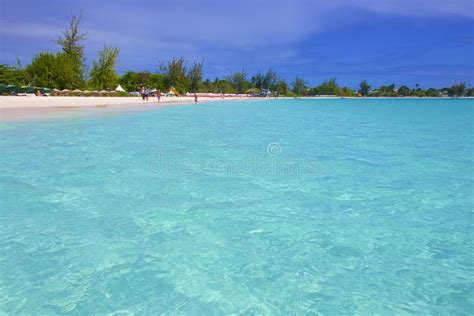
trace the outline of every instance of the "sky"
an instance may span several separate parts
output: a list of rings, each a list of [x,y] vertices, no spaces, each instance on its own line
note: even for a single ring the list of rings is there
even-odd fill
[[[56,41],[72,16],[82,14],[81,26],[88,39],[84,42],[87,62],[91,64],[105,44],[120,47],[120,52],[117,67],[120,74],[128,70],[140,71],[145,70],[156,71],[160,63],[175,57],[183,57],[190,61],[204,61],[205,77],[212,80],[243,69],[250,75],[272,68],[282,77],[291,82],[295,76],[303,76],[310,86],[315,86],[327,78],[336,77],[339,84],[355,87],[365,78],[372,86],[394,83],[425,87],[442,87],[462,81],[474,84],[474,0],[254,0],[137,0],[133,1],[85,0],[0,0],[0,64],[15,64],[18,57],[24,66],[40,51],[59,51]]]

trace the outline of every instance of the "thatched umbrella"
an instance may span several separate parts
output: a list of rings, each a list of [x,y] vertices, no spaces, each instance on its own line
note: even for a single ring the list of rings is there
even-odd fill
[[[75,95],[84,95],[85,93],[85,92],[79,89],[76,89],[71,92]]]

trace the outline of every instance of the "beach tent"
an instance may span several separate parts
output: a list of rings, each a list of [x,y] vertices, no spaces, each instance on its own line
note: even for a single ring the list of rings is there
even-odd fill
[[[115,89],[115,91],[120,92],[127,92],[121,87],[120,83]]]

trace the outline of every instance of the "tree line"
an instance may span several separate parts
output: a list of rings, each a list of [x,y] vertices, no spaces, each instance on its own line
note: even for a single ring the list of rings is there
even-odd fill
[[[270,69],[264,73],[259,73],[249,76],[245,70],[241,70],[221,78],[203,80],[203,61],[195,61],[190,64],[182,58],[176,58],[160,64],[156,72],[142,71],[126,71],[121,77],[116,70],[116,64],[120,51],[118,47],[105,45],[90,67],[86,65],[83,42],[87,39],[87,35],[80,30],[81,16],[73,16],[65,30],[56,41],[60,49],[56,52],[39,52],[27,66],[23,67],[19,61],[14,66],[8,65],[0,65],[0,84],[26,85],[60,89],[70,89],[109,90],[114,89],[119,83],[126,91],[138,91],[142,86],[163,91],[172,89],[179,94],[189,92],[254,94],[258,95],[265,91],[271,91],[272,95],[296,97],[301,96],[329,95],[345,97],[361,96],[382,97],[401,97],[474,96],[474,89],[463,82],[455,83],[449,87],[438,89],[432,88],[424,90],[420,88],[418,84],[411,88],[405,85],[397,87],[393,84],[372,88],[366,80],[361,81],[357,89],[338,85],[336,78],[331,78],[314,87],[310,87],[303,77],[297,77],[289,83],[274,70]]]
[[[0,65],[0,83],[4,84],[23,85],[62,89],[94,89],[101,90],[109,88],[114,88],[119,79],[115,67],[117,58],[119,54],[119,48],[105,45],[99,53],[98,59],[94,60],[90,68],[86,65],[84,53],[84,48],[83,41],[87,38],[86,34],[80,31],[81,16],[73,16],[68,26],[62,34],[56,41],[60,49],[58,52],[39,52],[26,67],[22,67],[21,63],[17,60],[17,65],[13,66],[7,65]]]

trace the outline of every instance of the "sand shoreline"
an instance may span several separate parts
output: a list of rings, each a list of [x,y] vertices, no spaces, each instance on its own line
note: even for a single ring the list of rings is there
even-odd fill
[[[0,122],[8,122],[25,121],[63,117],[74,115],[107,114],[117,113],[125,111],[142,111],[158,109],[169,106],[186,105],[190,105],[195,104],[193,97],[162,97],[160,104],[155,97],[150,97],[148,101],[144,101],[139,97],[72,97],[68,96],[38,97],[0,96]],[[362,100],[367,99],[453,99],[449,97],[426,98],[412,97],[368,97],[364,98],[356,97],[320,96],[315,97],[298,97],[298,99],[358,99]],[[249,100],[256,100],[269,99],[257,97],[226,96],[224,99],[219,97],[199,97],[199,102],[207,102]],[[278,97],[278,99],[295,99],[291,97]],[[458,99],[474,99],[471,97],[464,97]]]
[[[155,98],[150,97],[148,101],[144,101],[139,97],[38,97],[0,96],[0,122],[25,121],[69,116],[70,115],[84,115],[98,113],[112,113],[120,111],[149,110],[176,105],[186,105],[195,104],[193,97],[162,97],[160,102]],[[237,97],[215,98],[201,97],[198,102],[227,101],[256,99],[258,98]]]

